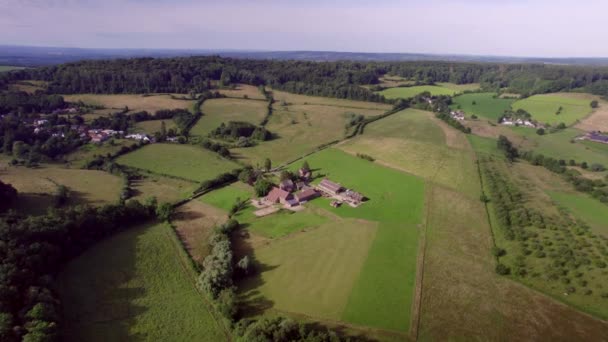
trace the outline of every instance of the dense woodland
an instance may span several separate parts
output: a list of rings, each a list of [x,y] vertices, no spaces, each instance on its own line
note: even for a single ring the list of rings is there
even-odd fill
[[[582,88],[595,94],[608,95],[608,67],[568,66],[533,64],[456,63],[444,62],[316,62],[236,59],[207,56],[158,59],[147,58],[122,59],[106,61],[86,61],[54,66],[16,71],[0,75],[0,87],[19,80],[41,80],[50,82],[49,91],[55,93],[146,93],[172,92],[181,93],[199,92],[236,83],[271,86],[276,89],[302,94],[375,101],[384,101],[383,97],[359,86],[366,84],[377,84],[379,77],[387,73],[429,84],[436,82],[451,82],[459,84],[480,83],[484,89],[491,90],[502,88],[525,95],[569,90]]]

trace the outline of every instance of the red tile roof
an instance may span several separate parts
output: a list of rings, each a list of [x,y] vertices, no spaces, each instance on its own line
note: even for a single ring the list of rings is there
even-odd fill
[[[278,202],[282,199],[285,199],[290,195],[289,192],[279,189],[281,188],[274,187],[268,194],[266,197],[266,200],[274,203]]]
[[[312,189],[308,189],[296,194],[296,199],[297,197],[298,201],[307,201],[314,198],[318,197],[319,194],[315,190],[311,188]]]

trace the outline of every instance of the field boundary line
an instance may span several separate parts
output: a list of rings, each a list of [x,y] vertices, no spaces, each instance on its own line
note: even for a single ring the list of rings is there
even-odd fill
[[[194,262],[189,256],[189,254],[184,250],[181,239],[177,235],[172,224],[167,223],[169,230],[166,234],[169,239],[181,267],[191,281],[192,285],[203,301],[205,305],[205,308],[209,313],[218,327],[226,337],[228,341],[232,341],[231,335],[225,324],[216,317],[216,313],[213,306],[210,302],[196,285],[196,277],[195,275],[196,271],[191,265],[189,266],[185,264],[182,253],[186,253],[186,257],[192,262]],[[180,244],[180,246],[176,246],[176,242]]]

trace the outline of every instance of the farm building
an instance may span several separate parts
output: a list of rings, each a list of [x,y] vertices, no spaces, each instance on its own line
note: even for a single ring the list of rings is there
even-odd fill
[[[295,186],[293,181],[290,179],[286,179],[282,181],[281,182],[279,186],[280,189],[289,192],[291,192],[295,190]]]
[[[603,134],[600,132],[592,132],[587,135],[587,138],[592,141],[603,143],[608,143],[608,135]]]
[[[460,111],[451,111],[450,114],[451,117],[456,120],[463,121],[465,119],[465,115],[464,112]]]
[[[339,184],[331,181],[327,179],[323,179],[319,184],[318,187],[320,190],[328,193],[331,195],[336,195],[345,189]]]
[[[288,192],[279,188],[275,187],[268,193],[269,194],[265,197],[265,201],[268,203],[274,204],[279,203],[286,204],[288,200],[292,199],[292,195]]]
[[[365,197],[361,194],[357,192],[350,190],[346,190],[343,194],[343,198],[347,201],[355,205],[359,204],[363,201]]]
[[[303,168],[300,168],[298,172],[299,173],[299,177],[305,181],[308,181],[311,177],[311,171]]]
[[[319,196],[319,193],[315,190],[311,188],[308,189],[300,192],[295,195],[296,199],[300,202],[306,202],[311,200]]]

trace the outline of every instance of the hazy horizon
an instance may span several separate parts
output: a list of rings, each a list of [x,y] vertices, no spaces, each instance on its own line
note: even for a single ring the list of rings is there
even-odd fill
[[[381,0],[369,5],[362,1],[286,1],[264,0],[253,2],[242,0],[227,1],[222,3],[188,0],[109,0],[105,1],[83,0],[5,0],[0,3],[0,45],[112,49],[162,49],[276,51],[325,51],[367,53],[407,53],[422,54],[561,58],[608,57],[608,46],[601,44],[605,31],[598,28],[608,7],[608,3],[597,0],[580,0],[574,7],[572,2],[540,0],[531,1],[433,0],[422,3],[409,1]]]

